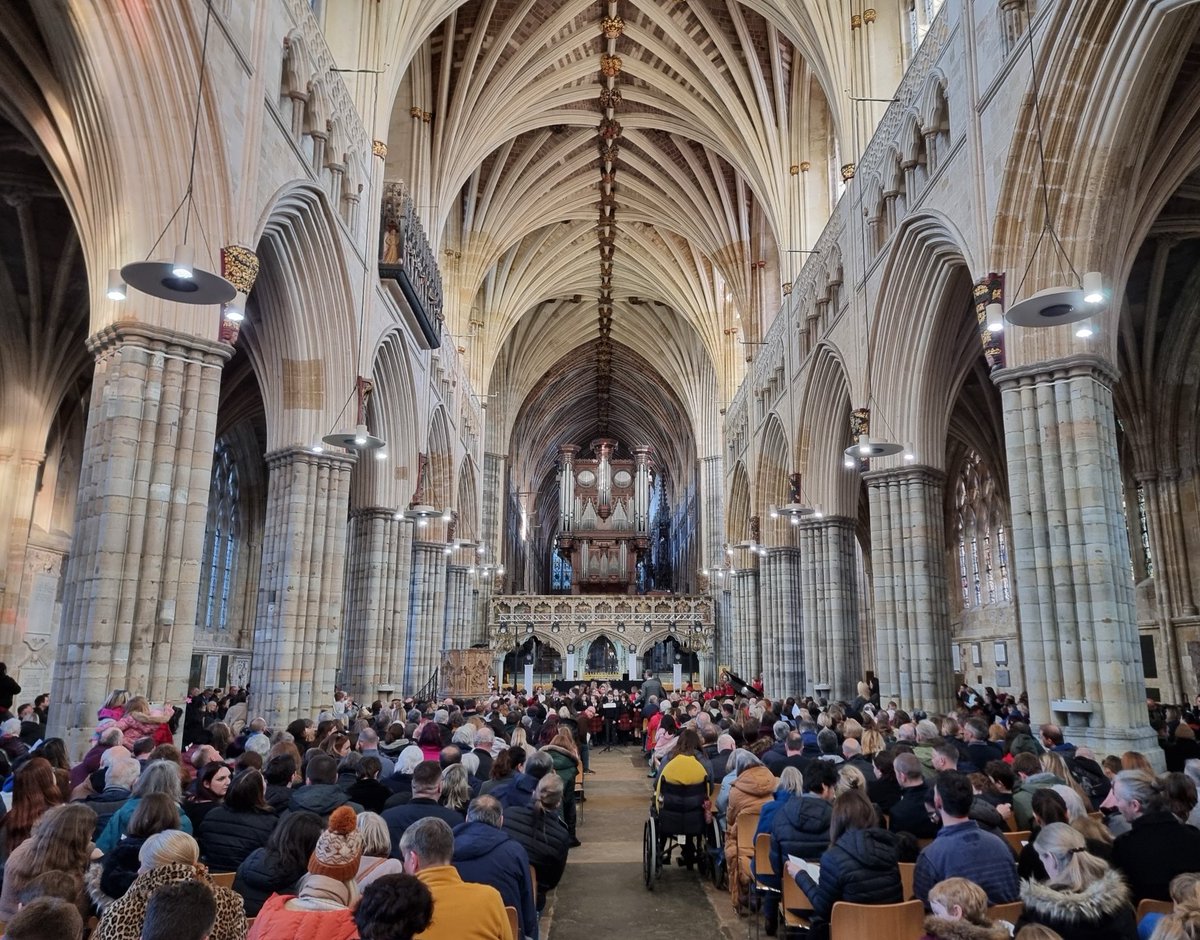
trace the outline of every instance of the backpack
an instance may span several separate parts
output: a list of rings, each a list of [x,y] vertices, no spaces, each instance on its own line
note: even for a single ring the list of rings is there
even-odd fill
[[[1068,768],[1074,778],[1088,796],[1092,804],[1092,810],[1097,810],[1109,793],[1111,786],[1101,767],[1094,761],[1088,758],[1072,757],[1067,763]]]

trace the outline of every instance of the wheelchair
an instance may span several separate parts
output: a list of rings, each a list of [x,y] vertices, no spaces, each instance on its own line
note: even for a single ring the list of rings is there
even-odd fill
[[[704,783],[683,785],[664,782],[661,786],[661,807],[658,797],[652,797],[649,816],[644,826],[643,855],[643,872],[646,889],[653,891],[655,881],[660,877],[664,865],[669,866],[673,857],[689,870],[698,869],[702,877],[711,878],[716,886],[721,887],[725,867],[721,832],[715,816],[707,821],[704,804],[708,797],[708,786]]]

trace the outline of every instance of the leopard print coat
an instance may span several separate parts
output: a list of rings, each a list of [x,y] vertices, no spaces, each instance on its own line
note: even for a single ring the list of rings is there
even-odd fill
[[[242,897],[230,889],[214,885],[204,867],[180,863],[167,865],[139,875],[124,896],[108,905],[98,926],[91,936],[91,940],[140,940],[150,896],[157,887],[193,879],[198,880],[212,888],[216,899],[217,916],[210,940],[245,940],[247,925]]]

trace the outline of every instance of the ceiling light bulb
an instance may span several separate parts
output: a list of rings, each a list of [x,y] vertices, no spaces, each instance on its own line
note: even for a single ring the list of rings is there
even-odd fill
[[[776,508],[772,507],[769,514],[772,519],[778,518],[779,514],[778,510]]]
[[[1089,339],[1094,335],[1095,330],[1091,318],[1081,321],[1075,332],[1076,338]]]
[[[844,458],[844,468],[851,469],[855,468],[856,464],[855,460],[852,457],[848,456]]]
[[[859,437],[858,448],[860,455],[866,457],[870,455],[871,447],[870,437],[866,434],[864,434]]]
[[[1003,310],[1001,303],[993,302],[986,305],[986,327],[989,332],[995,333],[1002,332],[1004,327]]]
[[[126,285],[121,276],[119,269],[110,269],[108,273],[108,283],[106,295],[108,299],[116,301],[123,301],[127,299],[127,290]]]
[[[175,249],[172,272],[175,277],[189,280],[193,278],[193,251],[188,245],[177,245]]]
[[[1084,299],[1086,303],[1093,304],[1100,304],[1104,299],[1102,273],[1095,271],[1091,271],[1084,274],[1082,280],[1082,286],[1084,293]]]
[[[820,519],[824,517],[823,511],[818,504],[814,509],[814,518]]]
[[[361,446],[366,444],[368,439],[368,432],[365,424],[357,424],[354,439],[354,444]]]
[[[324,452],[324,446],[320,443],[315,443],[311,448],[312,453],[316,454],[320,454]]]
[[[444,554],[446,555],[450,555],[452,554],[452,550],[451,546],[447,546],[444,550]]]
[[[450,510],[446,510],[442,515],[442,521],[448,523],[452,521],[452,514]]]
[[[405,517],[403,510],[397,510],[394,514],[393,518],[396,520],[403,520]]]
[[[905,461],[910,463],[915,462],[916,458],[914,450],[910,443],[905,445],[904,448],[903,457]]]
[[[793,525],[799,525],[800,521],[800,516],[793,514],[790,518],[790,523]]]
[[[418,520],[418,526],[421,528],[425,528],[427,525],[427,521],[424,517]]]

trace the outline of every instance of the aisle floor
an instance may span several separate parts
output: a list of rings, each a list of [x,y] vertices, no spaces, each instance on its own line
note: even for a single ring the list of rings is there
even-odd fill
[[[617,928],[622,936],[650,936],[658,940],[729,940],[745,936],[746,922],[733,915],[728,895],[680,866],[665,867],[652,893],[645,888],[642,871],[642,836],[649,805],[650,782],[636,748],[624,746],[603,754],[594,749],[590,763],[596,773],[586,777],[587,800],[579,808],[578,836],[583,845],[572,850],[564,878],[549,900],[543,919],[542,940],[566,940],[589,935],[583,931]]]

